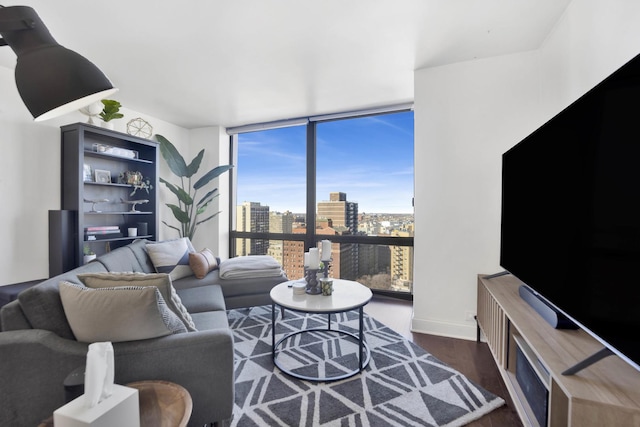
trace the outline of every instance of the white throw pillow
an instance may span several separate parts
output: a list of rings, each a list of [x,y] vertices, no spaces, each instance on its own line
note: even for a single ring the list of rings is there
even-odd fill
[[[147,243],[146,246],[147,251],[157,273],[168,273],[173,281],[193,275],[193,272],[189,265],[189,253],[196,251],[187,237],[183,238],[155,243]]]

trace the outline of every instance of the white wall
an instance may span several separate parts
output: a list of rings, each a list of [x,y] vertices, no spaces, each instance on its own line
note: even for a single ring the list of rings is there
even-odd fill
[[[215,254],[223,259],[228,258],[229,218],[229,171],[199,190],[197,200],[209,191],[215,188],[219,190],[219,196],[199,218],[203,219],[215,213],[220,212],[216,217],[200,225],[193,242],[197,251],[206,247],[212,250]],[[215,167],[229,163],[229,138],[224,129],[220,127],[209,127],[205,128],[194,129],[189,132],[190,149],[191,155],[184,159],[188,162],[202,149],[206,149],[202,163],[193,183],[204,174]]]
[[[415,152],[416,220],[413,330],[423,332],[472,339],[476,336],[474,322],[466,320],[468,312],[476,312],[476,274],[499,272],[500,176],[501,154],[580,96],[640,51],[640,5],[632,1],[600,2],[596,0],[580,0],[571,3],[553,31],[538,51],[455,64],[438,68],[417,70],[415,74],[415,112],[416,134]]]

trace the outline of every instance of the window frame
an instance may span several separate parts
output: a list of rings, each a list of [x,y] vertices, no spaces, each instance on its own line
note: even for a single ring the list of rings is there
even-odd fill
[[[402,107],[388,107],[367,112],[340,113],[323,116],[310,117],[306,121],[306,125],[303,119],[293,120],[291,126],[306,126],[306,224],[315,224],[317,215],[316,185],[317,181],[317,124],[340,120],[344,120],[404,112],[412,110],[412,106],[403,105]],[[237,168],[231,169],[232,177],[229,181],[229,211],[229,254],[236,254],[236,239],[257,239],[291,241],[303,241],[305,251],[312,247],[316,247],[319,242],[328,236],[315,234],[315,227],[306,227],[306,234],[236,231],[237,187]],[[396,237],[352,235],[331,236],[332,243],[342,243],[393,246],[414,246],[414,237]],[[229,132],[230,156],[230,164],[237,164],[238,135],[244,132],[239,128],[234,128]],[[372,289],[373,294],[393,297],[406,300],[413,300],[413,290],[405,292]],[[271,127],[267,124],[251,125],[246,127],[245,133],[256,127],[260,130],[267,130],[271,128],[282,127],[282,121],[278,121],[276,125]]]

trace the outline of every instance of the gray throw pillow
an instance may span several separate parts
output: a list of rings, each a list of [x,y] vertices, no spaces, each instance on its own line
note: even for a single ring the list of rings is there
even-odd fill
[[[109,341],[113,342],[132,341],[154,338],[187,331],[183,323],[167,306],[158,289],[154,287],[113,287],[93,289],[63,281],[59,283],[60,296],[66,317],[77,340],[88,343]]]
[[[154,286],[158,288],[166,304],[183,322],[188,331],[197,331],[196,327],[190,314],[184,305],[172,284],[170,276],[164,273],[152,273],[148,274],[133,272],[111,272],[109,273],[83,273],[77,275],[78,279],[89,288],[98,288],[128,286]]]

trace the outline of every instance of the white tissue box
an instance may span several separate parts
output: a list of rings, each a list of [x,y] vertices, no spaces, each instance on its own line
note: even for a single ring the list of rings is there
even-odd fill
[[[87,408],[85,404],[85,396],[82,395],[58,409],[54,411],[54,426],[59,427],[111,427],[115,426],[140,427],[139,400],[137,389],[114,384],[113,387],[113,393],[110,397],[103,400],[91,408]]]

